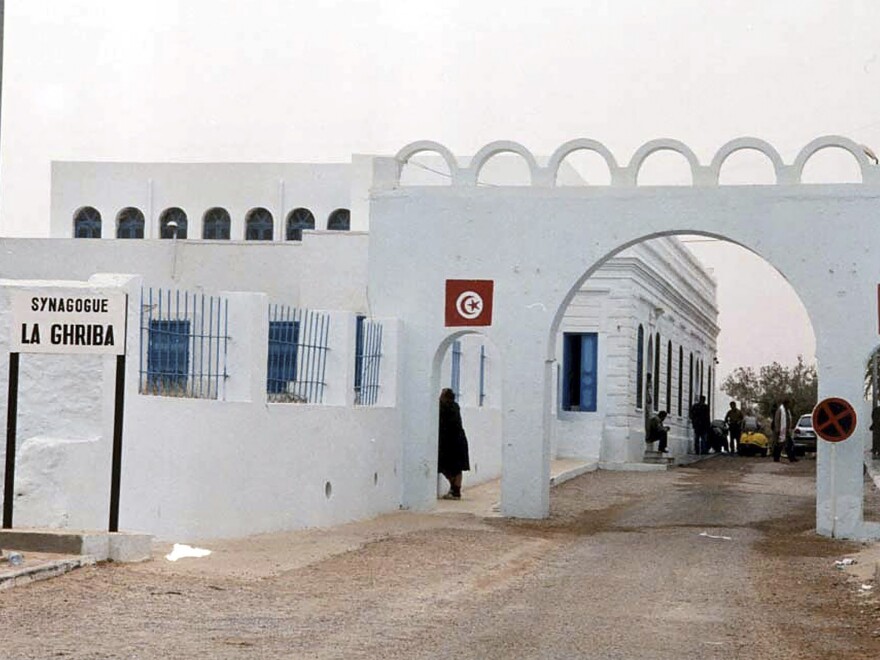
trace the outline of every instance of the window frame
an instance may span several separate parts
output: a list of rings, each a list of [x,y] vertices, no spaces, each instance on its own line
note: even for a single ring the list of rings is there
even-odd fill
[[[599,370],[598,357],[599,332],[564,332],[563,339],[562,390],[559,402],[561,410],[567,412],[597,412],[598,408]],[[578,364],[577,378],[574,378],[574,364],[575,358]],[[577,404],[571,402],[575,394],[577,395]]]

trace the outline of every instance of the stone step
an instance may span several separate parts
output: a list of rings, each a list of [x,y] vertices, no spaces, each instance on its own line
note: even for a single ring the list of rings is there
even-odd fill
[[[151,559],[152,535],[138,533],[79,530],[54,530],[21,528],[0,530],[0,549],[9,550],[92,556],[97,561],[113,560],[119,562],[136,562]]]

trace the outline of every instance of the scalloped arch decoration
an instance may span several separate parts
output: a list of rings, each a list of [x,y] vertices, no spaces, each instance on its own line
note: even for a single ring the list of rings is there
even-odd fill
[[[524,146],[514,141],[495,141],[484,146],[473,158],[468,169],[469,179],[474,186],[478,183],[480,172],[488,161],[495,156],[502,153],[513,153],[522,157],[528,166],[531,184],[537,183],[539,179],[538,173],[539,169],[534,155]]]
[[[797,183],[801,183],[803,170],[809,159],[819,151],[829,148],[839,148],[847,151],[852,154],[859,166],[862,182],[870,180],[870,168],[876,168],[861,147],[851,139],[841,136],[830,135],[817,138],[808,143],[799,153],[792,166],[795,179]]]
[[[449,170],[451,181],[453,185],[459,182],[459,174],[460,170],[457,159],[448,148],[441,144],[433,141],[425,140],[410,143],[399,150],[394,159],[398,162],[397,183],[399,186],[401,173],[403,167],[411,158],[420,153],[429,152],[437,153],[445,162]]]
[[[768,158],[773,168],[776,176],[776,184],[785,181],[785,166],[779,153],[771,144],[758,138],[750,137],[741,137],[725,143],[716,153],[709,167],[712,172],[715,184],[719,184],[721,171],[726,160],[736,152],[746,150],[758,151]]]
[[[400,186],[401,167],[419,152],[430,151],[439,154],[449,167],[452,185],[458,187],[476,187],[480,172],[487,161],[496,155],[507,152],[516,154],[524,159],[529,169],[531,185],[537,187],[555,187],[559,167],[567,155],[579,150],[587,150],[599,154],[608,166],[611,176],[611,185],[617,187],[632,187],[637,185],[639,172],[645,160],[655,152],[663,150],[673,151],[683,156],[690,167],[693,186],[718,186],[721,167],[729,156],[740,150],[751,149],[763,153],[770,161],[775,171],[777,184],[800,184],[804,166],[811,156],[824,148],[839,147],[851,153],[859,166],[863,183],[880,184],[880,166],[874,165],[862,147],[849,138],[834,135],[815,138],[800,151],[793,164],[785,164],[777,150],[766,141],[753,137],[743,137],[730,140],[718,149],[709,165],[701,165],[695,153],[683,142],[673,139],[651,140],[637,149],[627,166],[621,166],[608,148],[596,140],[581,138],[568,141],[555,150],[544,168],[540,166],[531,152],[521,144],[511,141],[494,141],[482,147],[467,166],[460,166],[457,158],[442,144],[428,140],[412,142],[401,149],[395,157],[398,167],[395,185]]]
[[[596,153],[606,162],[610,176],[612,186],[619,180],[620,169],[614,156],[604,144],[595,140],[584,138],[580,138],[566,142],[556,149],[549,159],[547,166],[550,181],[555,187],[559,169],[565,158],[574,153],[582,150]]]
[[[672,151],[680,154],[686,159],[691,171],[692,185],[696,185],[700,179],[701,166],[694,152],[685,144],[678,140],[664,138],[650,141],[641,146],[634,154],[629,165],[629,169],[633,186],[638,184],[638,177],[645,160],[653,154],[659,151]]]

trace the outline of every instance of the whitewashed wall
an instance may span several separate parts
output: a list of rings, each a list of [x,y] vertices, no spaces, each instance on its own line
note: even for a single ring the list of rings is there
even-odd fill
[[[384,328],[380,399],[377,406],[354,406],[353,388],[355,313],[332,312],[326,379],[325,405],[266,403],[268,297],[264,294],[229,293],[229,377],[224,390],[232,400],[199,400],[138,394],[140,277],[129,283],[129,325],[120,528],[145,531],[166,539],[221,537],[335,524],[398,509],[401,489],[401,445],[397,396],[399,323],[391,319],[380,320]],[[15,507],[15,526],[105,528],[108,520],[113,408],[114,359],[22,355]],[[8,281],[0,289],[0,382],[8,381],[9,289],[16,284]],[[5,422],[5,406],[0,421]]]

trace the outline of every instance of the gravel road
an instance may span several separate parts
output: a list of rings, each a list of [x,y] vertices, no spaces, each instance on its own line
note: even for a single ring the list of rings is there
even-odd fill
[[[596,472],[579,477],[553,490],[551,519],[540,521],[487,520],[463,513],[400,514],[342,528],[214,543],[215,556],[170,563],[161,558],[137,566],[108,564],[81,569],[57,579],[0,592],[0,658],[441,658],[740,659],[880,659],[880,599],[850,576],[832,567],[835,559],[877,549],[826,539],[813,534],[815,461],[786,463],[722,456],[689,467],[661,473]],[[867,510],[878,511],[876,492]]]

